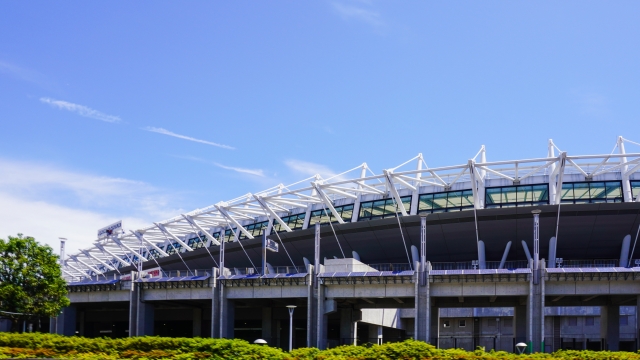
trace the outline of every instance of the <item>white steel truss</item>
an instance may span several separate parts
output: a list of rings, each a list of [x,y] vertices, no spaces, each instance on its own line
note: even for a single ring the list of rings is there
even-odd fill
[[[384,198],[393,198],[400,216],[416,214],[415,207],[406,208],[401,200],[402,196],[457,190],[472,190],[474,207],[482,210],[485,206],[485,188],[498,182],[503,186],[533,183],[546,183],[549,187],[549,204],[560,204],[563,184],[569,176],[574,181],[612,180],[622,181],[623,201],[640,201],[640,196],[633,194],[630,180],[640,180],[640,152],[626,153],[625,144],[640,145],[620,136],[611,154],[599,155],[572,155],[560,150],[552,140],[548,140],[546,157],[528,159],[501,161],[488,161],[485,146],[481,147],[478,153],[464,164],[432,168],[427,165],[422,153],[399,165],[376,174],[364,163],[343,173],[325,179],[317,175],[286,186],[281,184],[257,193],[251,193],[186,213],[125,234],[95,241],[93,245],[66,259],[65,275],[68,279],[101,274],[123,266],[136,265],[134,259],[149,260],[153,257],[168,257],[169,242],[180,244],[181,250],[193,251],[188,239],[201,236],[207,239],[207,246],[216,246],[225,240],[225,229],[236,235],[241,234],[250,240],[256,237],[245,226],[262,221],[280,225],[280,231],[294,231],[283,219],[289,215],[305,213],[308,218],[310,210],[324,210],[339,223],[346,222],[336,208],[336,201],[353,201],[357,205],[361,201]],[[413,169],[403,170],[411,163],[417,164]],[[214,237],[214,232],[219,232],[219,238]],[[307,218],[304,226],[310,226]],[[356,205],[353,212],[359,211]]]

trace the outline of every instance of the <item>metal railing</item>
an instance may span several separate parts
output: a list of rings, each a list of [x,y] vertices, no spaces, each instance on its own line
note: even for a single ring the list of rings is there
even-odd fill
[[[431,339],[431,343],[440,349],[445,349],[454,348],[463,349],[468,351],[472,351],[479,347],[483,347],[487,351],[495,350],[498,351],[516,352],[515,343],[515,337],[511,335],[480,335],[478,336],[442,336]]]
[[[161,270],[159,275],[162,277],[177,277],[198,276],[208,276],[212,274],[212,269],[194,269],[192,270]],[[149,277],[159,277],[157,276],[152,276],[155,274],[149,274]]]
[[[575,260],[563,259],[561,263],[559,261],[556,265],[556,267],[561,268],[587,268],[618,267],[619,263],[619,259],[595,259],[579,260]]]
[[[479,269],[478,265],[471,261],[464,262],[432,262],[431,264],[432,270],[456,270]],[[528,262],[525,260],[516,260],[512,261],[506,261],[503,269],[513,269],[528,268]],[[486,261],[486,269],[499,269],[500,261]]]

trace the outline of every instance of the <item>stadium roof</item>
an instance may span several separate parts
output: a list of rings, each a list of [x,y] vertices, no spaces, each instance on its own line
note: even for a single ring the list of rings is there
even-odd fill
[[[293,232],[291,222],[285,220],[286,216],[304,213],[306,217],[305,229],[308,225],[311,211],[321,209],[327,216],[338,224],[349,222],[340,211],[340,206],[354,203],[354,217],[357,221],[358,206],[361,202],[389,198],[400,218],[418,214],[417,200],[407,207],[406,196],[467,190],[471,208],[482,209],[490,207],[486,195],[486,188],[515,186],[529,184],[546,184],[546,205],[558,205],[563,198],[563,184],[581,181],[617,181],[621,183],[620,200],[626,202],[639,202],[640,181],[640,153],[626,153],[625,143],[640,145],[619,136],[611,154],[593,155],[571,155],[560,149],[549,139],[545,157],[518,160],[488,161],[485,146],[464,164],[434,168],[430,168],[420,154],[394,167],[376,174],[364,163],[352,169],[325,179],[317,175],[286,186],[282,184],[256,193],[250,193],[203,208],[194,210],[163,221],[158,221],[147,227],[95,240],[90,247],[68,257],[63,268],[66,277],[75,278],[115,271],[118,267],[134,265],[140,259],[144,261],[169,256],[168,243],[175,243],[185,254],[194,250],[194,243],[188,244],[191,237],[201,237],[206,243],[205,247],[218,245],[226,238],[220,234],[232,233],[234,239],[254,239],[257,235],[250,225],[260,222],[264,224],[257,230],[270,232],[272,228],[288,233]]]

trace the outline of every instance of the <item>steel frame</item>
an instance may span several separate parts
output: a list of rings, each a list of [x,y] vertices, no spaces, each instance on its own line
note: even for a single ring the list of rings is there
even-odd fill
[[[633,200],[630,183],[631,176],[640,172],[640,153],[625,153],[625,143],[640,145],[620,136],[611,154],[574,156],[560,150],[551,139],[547,142],[547,156],[538,158],[501,161],[487,161],[484,144],[476,155],[465,164],[432,168],[428,167],[422,153],[393,168],[383,170],[381,174],[376,174],[364,163],[347,171],[324,179],[318,174],[290,185],[281,184],[257,193],[251,193],[173,217],[138,230],[95,241],[91,246],[64,260],[64,272],[67,279],[100,275],[111,270],[104,263],[116,267],[118,262],[123,266],[134,265],[133,256],[146,262],[150,248],[157,250],[160,257],[169,256],[163,248],[169,242],[179,242],[185,251],[194,251],[187,244],[189,237],[205,235],[208,240],[206,246],[220,244],[213,236],[214,232],[221,231],[220,240],[224,241],[224,230],[235,227],[249,239],[255,238],[244,226],[259,221],[277,221],[286,232],[294,231],[281,219],[285,216],[309,211],[325,208],[332,213],[338,222],[344,222],[334,207],[335,200],[352,198],[355,202],[353,219],[357,219],[358,204],[363,197],[393,197],[398,205],[400,216],[415,215],[415,209],[406,209],[400,200],[400,193],[409,193],[415,197],[421,193],[473,189],[474,207],[482,210],[485,205],[485,188],[488,182],[497,179],[508,184],[518,185],[536,176],[539,183],[547,182],[549,186],[549,204],[559,204],[563,181],[568,176],[581,176],[586,182],[596,178],[615,177],[622,180],[624,202],[640,201],[640,195]],[[89,260],[101,262],[101,266],[88,265]],[[412,162],[416,167],[406,169]],[[306,227],[312,226],[306,218]]]

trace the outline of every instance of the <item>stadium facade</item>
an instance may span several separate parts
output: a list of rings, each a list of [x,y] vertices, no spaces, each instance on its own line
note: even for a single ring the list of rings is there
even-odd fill
[[[53,332],[91,336],[129,336],[144,335],[236,337],[252,341],[261,337],[274,346],[286,347],[291,336],[296,346],[326,347],[347,343],[393,341],[410,337],[445,347],[473,348],[477,346],[515,351],[515,343],[526,342],[530,351],[550,351],[560,348],[638,349],[638,325],[636,315],[640,300],[640,256],[635,248],[640,221],[640,153],[626,152],[625,145],[636,144],[619,136],[612,154],[575,156],[559,149],[550,139],[544,157],[520,160],[488,161],[484,145],[474,157],[461,165],[429,168],[421,155],[377,175],[365,164],[326,179],[318,175],[287,186],[281,185],[183,214],[128,233],[110,230],[86,249],[63,259],[72,305],[50,323]],[[290,331],[287,305],[296,305]]]

